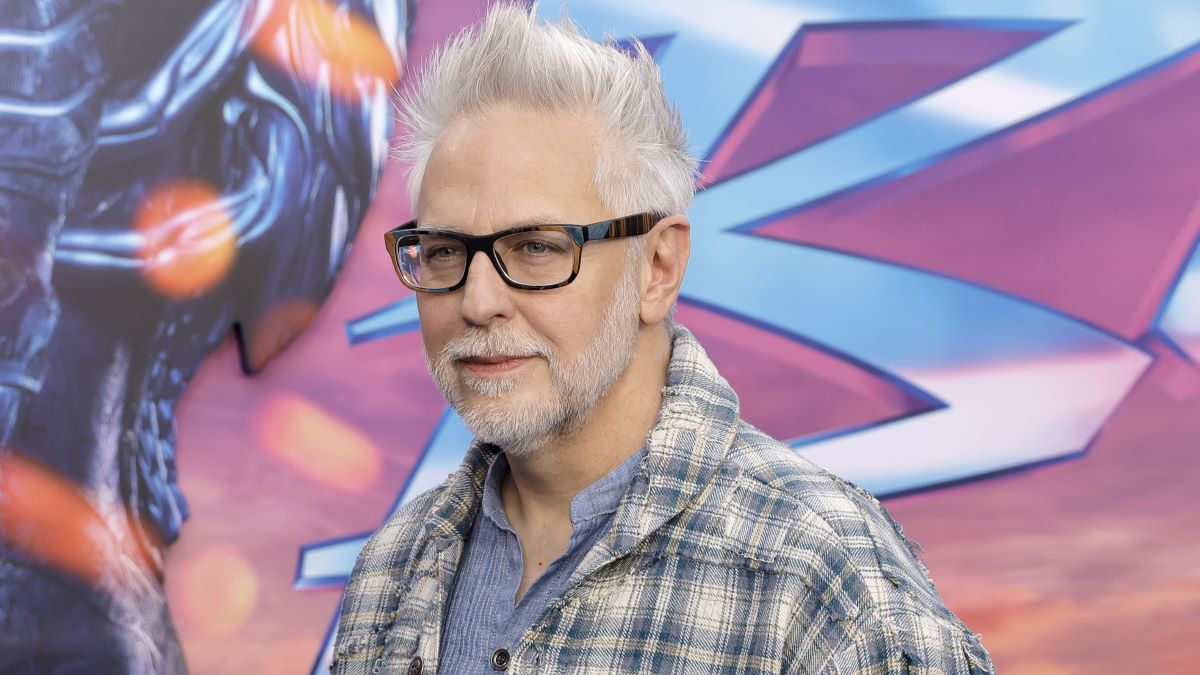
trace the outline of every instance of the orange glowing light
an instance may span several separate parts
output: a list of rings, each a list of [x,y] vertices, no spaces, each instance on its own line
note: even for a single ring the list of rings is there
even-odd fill
[[[399,79],[399,69],[395,57],[376,28],[368,21],[322,0],[282,0],[274,5],[268,17],[255,35],[253,43],[255,51],[285,70],[297,72],[310,85],[327,84],[336,95],[356,100],[375,92],[380,83],[391,85]]]
[[[252,566],[239,549],[228,543],[213,544],[177,564],[173,562],[172,575],[178,575],[180,610],[188,623],[204,633],[218,636],[231,634],[243,626],[257,604],[259,588],[258,578]]]
[[[382,471],[380,453],[370,439],[349,425],[306,399],[293,395],[285,394],[270,398],[255,417],[254,433],[258,443],[278,459],[311,479],[340,490],[358,492],[369,488],[377,479]]]
[[[133,226],[145,238],[139,254],[143,264],[142,273],[149,285],[164,296],[174,299],[183,299],[197,296],[209,290],[225,278],[231,267],[236,254],[236,239],[231,215],[223,203],[220,194],[204,182],[195,180],[181,180],[162,185],[148,195],[136,213]]]
[[[117,559],[123,557],[131,559],[149,573],[153,568],[129,536],[117,537],[101,515],[73,483],[41,464],[12,451],[0,447],[0,539],[7,545],[44,564],[55,568],[88,583],[96,584],[118,565]]]

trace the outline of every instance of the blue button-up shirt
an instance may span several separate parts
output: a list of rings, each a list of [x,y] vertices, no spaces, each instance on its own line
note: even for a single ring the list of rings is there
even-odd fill
[[[608,474],[581,491],[572,499],[569,514],[573,529],[565,553],[551,563],[515,605],[514,599],[523,575],[523,554],[520,542],[505,513],[501,498],[501,487],[509,469],[506,457],[502,452],[489,467],[482,497],[482,505],[470,534],[448,607],[441,648],[443,661],[438,671],[448,673],[493,672],[492,657],[497,649],[512,651],[526,630],[532,626],[553,599],[562,594],[579,562],[608,529],[622,497],[629,486],[645,453],[644,447]]]

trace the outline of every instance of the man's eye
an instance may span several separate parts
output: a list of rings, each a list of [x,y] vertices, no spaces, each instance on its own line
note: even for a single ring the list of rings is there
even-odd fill
[[[433,248],[429,253],[429,257],[433,259],[444,259],[442,260],[453,258],[457,256],[459,252],[456,248],[447,246]]]
[[[536,239],[532,239],[521,242],[516,248],[519,253],[531,257],[538,257],[557,256],[566,252],[567,248],[559,242]]]

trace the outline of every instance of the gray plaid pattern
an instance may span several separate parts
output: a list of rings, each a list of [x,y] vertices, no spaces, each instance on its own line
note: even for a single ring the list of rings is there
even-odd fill
[[[647,454],[613,517],[612,529],[584,556],[567,586],[512,649],[508,673],[704,673],[860,675],[891,673],[986,675],[995,669],[979,639],[946,608],[898,525],[873,496],[809,462],[794,451],[739,419],[737,397],[688,330],[677,325],[672,329],[673,349],[658,423],[649,436]],[[332,673],[437,672],[439,639],[448,597],[466,538],[480,505],[486,471],[499,449],[475,442],[456,474],[396,512],[365,544],[344,594]]]

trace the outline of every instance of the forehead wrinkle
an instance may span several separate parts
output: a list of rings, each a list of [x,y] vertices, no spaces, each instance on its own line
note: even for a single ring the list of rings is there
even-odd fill
[[[531,225],[572,224],[559,217],[546,215],[539,215],[505,221],[496,226],[493,231],[498,231]],[[451,224],[441,225],[436,219],[418,220],[418,227],[436,229],[464,234],[469,234],[466,230],[460,226]]]

